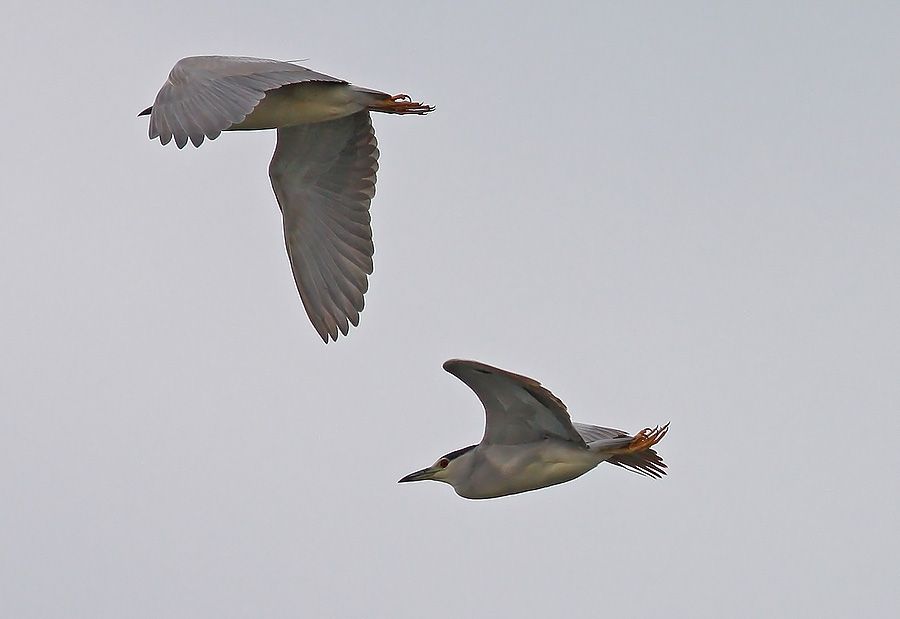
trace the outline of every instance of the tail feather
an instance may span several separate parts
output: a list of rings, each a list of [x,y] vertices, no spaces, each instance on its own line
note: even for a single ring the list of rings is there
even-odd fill
[[[633,472],[655,478],[660,478],[665,475],[667,467],[662,458],[652,447],[664,437],[668,429],[668,424],[652,429],[648,428],[632,436],[618,430],[581,424],[575,424],[578,431],[585,439],[591,449],[610,454],[606,462]]]
[[[655,478],[660,478],[666,475],[666,470],[667,466],[660,455],[653,449],[648,449],[642,452],[614,455],[606,461],[612,464],[633,472]]]

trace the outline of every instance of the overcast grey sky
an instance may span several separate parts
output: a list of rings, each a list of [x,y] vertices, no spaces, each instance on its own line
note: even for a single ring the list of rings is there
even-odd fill
[[[0,616],[11,618],[379,617],[647,617],[872,616],[898,608],[900,374],[900,7],[895,3],[613,3],[486,6],[472,4],[245,2],[45,3],[12,1],[0,26],[0,62],[4,78],[0,253]],[[336,344],[323,345],[308,322],[294,288],[267,171],[274,133],[229,134],[184,152],[147,141],[147,120],[135,117],[153,98],[176,59],[209,52],[289,59],[372,88],[407,93],[439,107],[430,117],[375,117],[382,157],[373,215],[376,266],[360,327]],[[481,437],[483,416],[474,394],[440,367],[450,357],[474,358],[538,378],[568,404],[574,420],[631,429],[672,421],[661,450],[670,476],[657,482],[605,465],[569,484],[499,500],[467,502],[441,484],[397,485],[397,478]]]

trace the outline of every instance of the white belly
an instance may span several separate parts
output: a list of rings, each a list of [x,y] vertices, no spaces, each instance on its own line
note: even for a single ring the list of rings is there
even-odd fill
[[[360,111],[365,108],[349,85],[313,82],[286,86],[269,92],[242,122],[232,126],[227,130],[246,130],[267,129],[334,120]]]
[[[459,494],[467,498],[491,498],[524,492],[566,482],[576,478],[596,467],[600,460],[591,451],[576,447],[569,443],[551,440],[531,445],[494,445],[482,450],[479,466],[465,486],[456,489]]]

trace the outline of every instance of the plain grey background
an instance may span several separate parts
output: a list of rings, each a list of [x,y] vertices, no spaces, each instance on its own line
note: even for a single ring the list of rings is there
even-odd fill
[[[648,617],[871,616],[896,610],[900,511],[897,442],[900,424],[900,7],[892,2],[514,4],[245,2],[43,3],[12,0],[0,28],[3,124],[0,249],[0,616],[11,618],[376,617]],[[322,345],[301,310],[283,246],[280,218],[266,172],[276,136],[271,132],[234,134],[182,151],[147,141],[147,120],[138,119],[179,57],[207,52],[291,59],[364,86],[409,94],[439,107],[430,117],[375,117],[382,163],[373,208],[376,268],[360,327],[336,344]],[[480,438],[484,416],[474,394],[439,366],[448,357],[474,358],[538,378],[568,404],[574,419],[629,429],[672,421],[661,450],[671,475],[657,482],[605,465],[570,484],[504,499],[472,502],[435,483],[396,485],[396,479]]]

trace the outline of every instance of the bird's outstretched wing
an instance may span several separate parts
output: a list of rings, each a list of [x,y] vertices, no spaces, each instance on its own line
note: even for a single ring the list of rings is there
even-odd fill
[[[346,335],[350,324],[357,326],[364,303],[363,296],[369,286],[367,276],[373,272],[373,247],[369,208],[374,195],[379,152],[369,112],[363,111],[339,119],[277,129],[277,145],[269,169],[272,185],[283,215],[285,241],[296,285],[309,318],[324,341],[336,340],[339,332]]]
[[[183,148],[189,140],[197,147],[205,138],[214,139],[225,129],[244,120],[265,95],[266,91],[290,84],[309,82],[347,83],[341,80],[291,63],[257,58],[221,56],[195,56],[177,61],[151,107],[144,112],[150,112],[149,139],[159,137],[163,146],[174,138],[178,148]]]
[[[478,362],[454,359],[444,363],[443,368],[460,379],[472,389],[484,406],[486,418],[485,431],[482,444],[520,444],[552,438],[570,441],[586,448],[585,441],[572,424],[564,403],[535,380]]]

